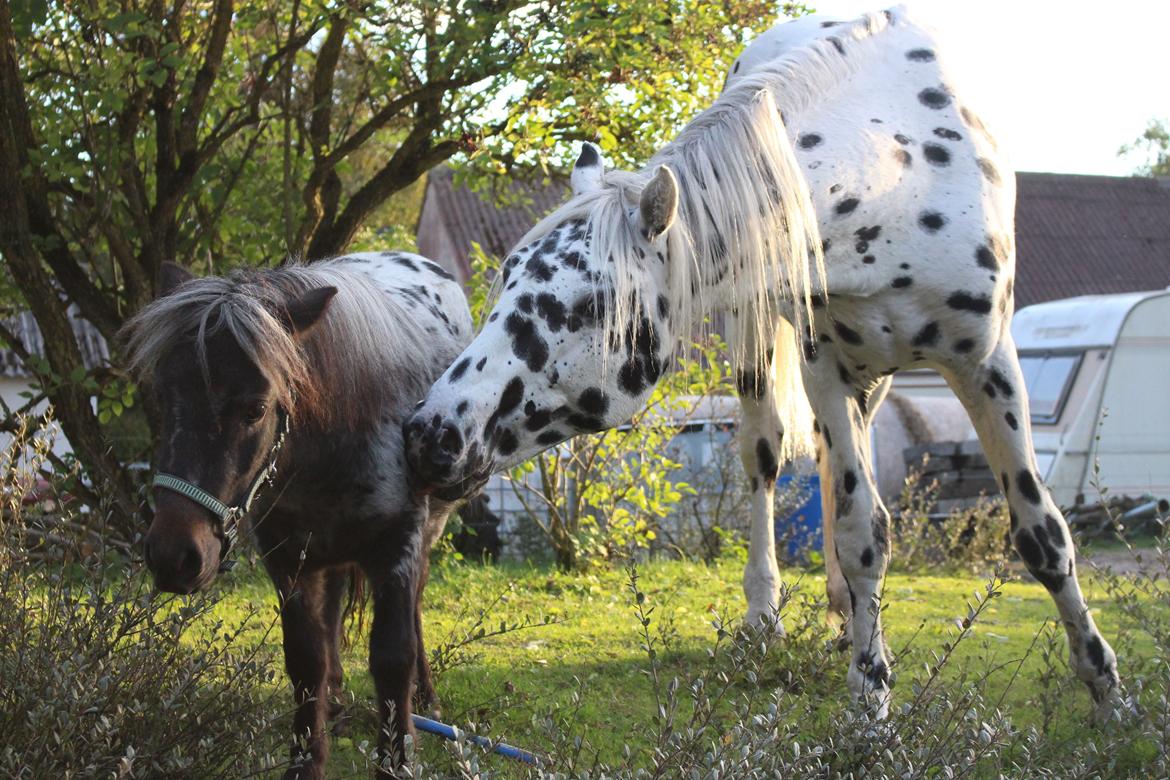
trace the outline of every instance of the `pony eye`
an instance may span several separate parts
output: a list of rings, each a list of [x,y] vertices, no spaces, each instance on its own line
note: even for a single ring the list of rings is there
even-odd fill
[[[244,413],[244,419],[249,424],[254,424],[263,418],[267,410],[267,404],[263,402],[257,402],[246,407]]]

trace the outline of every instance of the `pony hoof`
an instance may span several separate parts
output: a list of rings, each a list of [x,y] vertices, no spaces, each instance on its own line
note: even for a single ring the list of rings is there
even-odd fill
[[[744,622],[744,626],[764,634],[780,639],[786,638],[787,634],[782,621],[779,616],[774,610],[755,612],[749,610]]]
[[[842,630],[834,639],[830,640],[830,648],[837,652],[843,652],[849,650],[852,645],[852,638],[847,626],[842,626]]]
[[[1135,697],[1125,695],[1120,686],[1115,684],[1104,694],[1098,697],[1093,716],[1094,724],[1099,727],[1124,724],[1138,717],[1140,713]]]

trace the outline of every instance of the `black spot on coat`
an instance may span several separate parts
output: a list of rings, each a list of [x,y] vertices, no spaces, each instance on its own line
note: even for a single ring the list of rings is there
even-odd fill
[[[958,291],[950,295],[947,299],[947,304],[950,308],[961,311],[965,311],[977,314],[986,315],[990,313],[992,308],[992,303],[990,298],[986,296],[979,296],[964,292]]]
[[[816,133],[807,133],[799,136],[797,143],[800,149],[805,150],[811,149],[819,145],[823,141],[822,136]]]
[[[471,357],[465,357],[457,363],[456,363],[448,377],[449,383],[455,383],[463,376],[469,366],[471,361]]]
[[[850,213],[855,210],[859,203],[859,199],[855,197],[849,197],[838,202],[835,208],[836,215],[845,215]]]
[[[862,337],[858,333],[842,323],[838,321],[834,321],[833,325],[835,331],[844,342],[853,345],[859,345],[863,343]]]
[[[951,102],[951,97],[945,89],[941,88],[927,88],[918,93],[918,100],[925,106],[935,110],[939,110],[948,106]]]
[[[919,225],[925,230],[930,233],[936,233],[944,227],[947,221],[946,217],[940,213],[936,212],[923,212],[919,217]]]
[[[912,341],[912,346],[919,347],[928,347],[936,345],[939,339],[940,331],[938,321],[931,321],[922,327],[914,337]]]
[[[513,353],[526,364],[531,371],[537,372],[543,369],[547,362],[549,354],[547,342],[539,335],[532,320],[516,312],[511,312],[505,322],[505,328],[511,337]]]
[[[766,438],[761,437],[757,440],[756,447],[756,451],[758,470],[761,477],[767,482],[775,482],[779,472],[779,465],[775,454]]]
[[[951,158],[950,151],[945,147],[941,145],[930,142],[923,144],[923,153],[928,162],[937,166],[944,166],[949,165]]]
[[[1042,500],[1040,491],[1036,481],[1030,470],[1024,469],[1019,472],[1017,476],[1017,485],[1020,493],[1031,503],[1038,506]]]

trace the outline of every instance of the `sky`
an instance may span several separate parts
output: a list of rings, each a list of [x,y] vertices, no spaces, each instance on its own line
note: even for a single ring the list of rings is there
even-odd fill
[[[994,133],[1016,170],[1128,176],[1141,160],[1137,157],[1118,158],[1119,147],[1139,137],[1151,118],[1170,119],[1170,0],[1141,0],[1115,5],[1105,0],[909,0],[905,3],[918,19],[937,30],[941,50],[968,105],[972,106]],[[880,0],[805,0],[818,13],[849,18],[894,4]]]

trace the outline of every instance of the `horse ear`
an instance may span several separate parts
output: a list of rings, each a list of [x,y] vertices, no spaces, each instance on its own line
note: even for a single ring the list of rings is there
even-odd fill
[[[156,286],[157,297],[161,298],[171,294],[184,283],[194,278],[193,274],[185,268],[171,261],[164,261],[160,267]]]
[[[668,230],[674,222],[677,214],[679,195],[677,180],[671,170],[665,166],[659,166],[655,175],[643,190],[639,205],[641,234],[649,241],[654,241]]]
[[[301,336],[318,323],[325,312],[329,304],[339,290],[333,286],[325,286],[310,290],[300,296],[289,301],[282,313],[285,325],[294,335]]]
[[[577,160],[572,171],[570,180],[573,194],[578,195],[600,189],[602,185],[603,162],[600,152],[596,146],[591,143],[585,142],[582,146]]]

